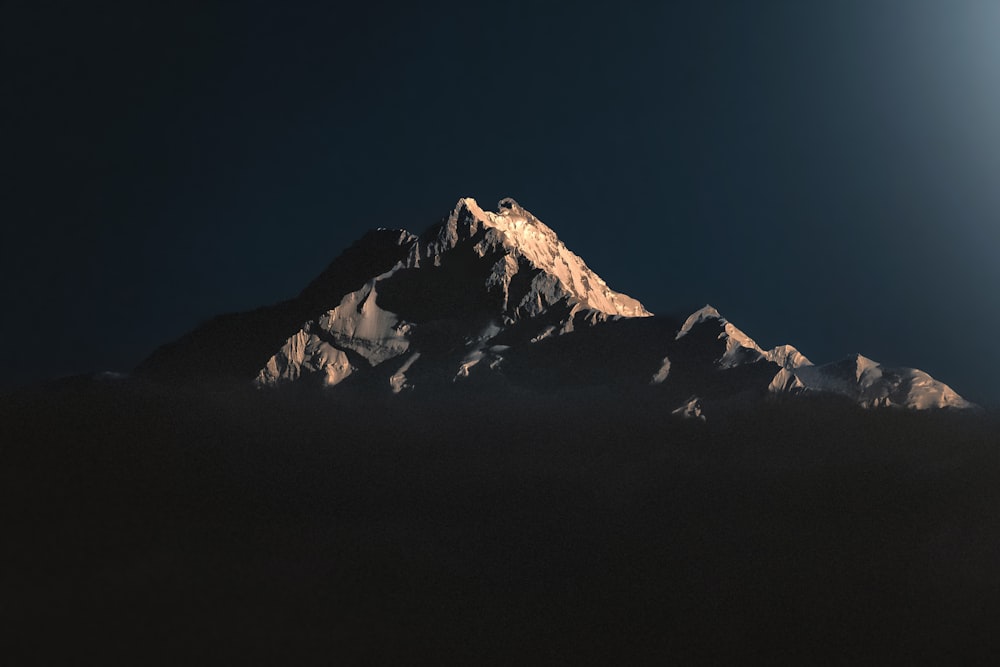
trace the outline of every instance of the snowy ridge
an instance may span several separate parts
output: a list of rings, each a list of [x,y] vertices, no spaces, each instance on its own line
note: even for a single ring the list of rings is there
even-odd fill
[[[812,362],[804,355],[793,346],[785,344],[777,346],[765,352],[765,357],[770,361],[776,363],[786,369],[792,369],[804,366],[811,366]]]
[[[708,304],[688,317],[676,335],[676,340],[684,339],[696,326],[713,322],[722,328],[717,338],[725,342],[725,352],[715,361],[721,368],[732,368],[742,364],[755,362],[764,359],[776,363],[784,368],[793,368],[805,365],[811,365],[810,361],[794,347],[790,345],[780,345],[769,350],[764,350],[749,336],[722,316],[717,309]]]
[[[811,391],[825,391],[850,397],[863,407],[902,407],[922,410],[932,408],[953,408],[966,409],[974,406],[960,396],[950,387],[918,369],[906,368],[887,368],[875,361],[858,354],[841,361],[819,366],[811,366],[796,368],[790,373],[798,383],[797,389]]]
[[[863,408],[898,407],[913,409],[947,408],[964,409],[975,407],[951,388],[922,371],[910,368],[887,368],[875,361],[859,354],[838,362],[816,366],[792,345],[781,345],[768,350],[763,349],[750,337],[723,317],[715,307],[708,305],[688,316],[676,335],[678,341],[703,328],[718,332],[716,338],[722,346],[713,363],[719,371],[769,362],[779,367],[766,388],[770,394],[827,393],[848,397]],[[670,367],[668,361],[653,379],[663,382]]]

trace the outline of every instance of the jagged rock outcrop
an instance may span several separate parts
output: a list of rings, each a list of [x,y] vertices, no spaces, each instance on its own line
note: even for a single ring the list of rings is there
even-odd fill
[[[304,323],[264,365],[254,380],[261,385],[273,385],[299,379],[304,373],[321,373],[324,385],[335,385],[357,372],[392,360],[400,365],[388,378],[394,392],[413,386],[409,376],[432,366],[440,377],[442,364],[450,365],[451,378],[465,378],[481,362],[495,369],[508,345],[499,340],[537,340],[612,318],[649,316],[649,312],[636,300],[612,290],[579,257],[567,249],[553,231],[511,199],[501,200],[497,212],[484,211],[473,198],[462,198],[444,221],[419,237],[406,235],[407,255],[387,271],[371,277],[361,288],[343,296],[337,306]],[[421,357],[404,356],[411,349]]]

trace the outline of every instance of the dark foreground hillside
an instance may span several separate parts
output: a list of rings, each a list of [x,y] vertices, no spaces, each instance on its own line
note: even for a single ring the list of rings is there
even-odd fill
[[[888,659],[948,662],[994,654],[1000,643],[1000,431],[992,416],[866,412],[839,403],[793,402],[706,424],[674,421],[651,396],[407,400],[365,401],[278,393],[201,393],[119,382],[82,382],[0,398],[3,507],[2,652],[7,664],[421,664],[586,664],[622,657],[633,663],[707,662],[883,663]]]

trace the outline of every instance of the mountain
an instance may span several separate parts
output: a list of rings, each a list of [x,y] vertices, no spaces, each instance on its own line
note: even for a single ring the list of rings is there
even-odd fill
[[[783,345],[767,350],[762,349],[755,341],[727,320],[714,308],[707,306],[688,317],[676,336],[680,339],[700,328],[706,328],[717,341],[713,364],[721,370],[746,366],[774,364],[777,368],[767,387],[769,394],[827,393],[846,397],[863,407],[901,407],[915,409],[942,408],[971,408],[975,406],[961,397],[950,387],[920,370],[909,368],[888,368],[859,354],[843,360],[816,366],[792,345]]]
[[[695,418],[732,403],[758,400],[769,395],[841,395],[864,407],[965,408],[972,406],[949,387],[914,368],[889,369],[863,357],[817,366],[790,344],[766,349],[708,305],[682,321],[653,316],[639,301],[611,289],[541,221],[510,198],[499,201],[497,212],[483,210],[473,198],[462,198],[447,217],[418,236],[404,230],[376,229],[355,243],[294,299],[247,313],[227,315],[208,322],[182,338],[155,351],[137,370],[138,374],[165,380],[254,383],[259,387],[312,385],[389,393],[458,389],[536,391],[603,389],[659,392],[670,411]]]

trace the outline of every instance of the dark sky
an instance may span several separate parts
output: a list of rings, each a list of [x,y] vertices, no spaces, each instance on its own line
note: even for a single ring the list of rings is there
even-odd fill
[[[469,2],[456,5],[243,2],[231,4],[70,3],[26,0],[0,2],[3,326],[4,387],[87,370],[129,368],[155,347],[220,312],[250,308],[292,296],[365,229],[380,225],[422,230],[467,195],[489,206],[509,194],[544,221],[616,289],[637,297],[655,312],[678,314],[709,302],[766,347],[789,341],[818,363],[859,351],[884,363],[920,366],[973,400],[1000,403],[1000,298],[1000,41],[1000,3],[951,0],[604,3]]]

